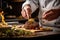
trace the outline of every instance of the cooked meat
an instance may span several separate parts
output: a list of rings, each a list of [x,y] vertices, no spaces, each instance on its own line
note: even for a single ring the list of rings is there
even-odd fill
[[[36,22],[35,21],[33,22],[29,21],[31,22],[27,21],[24,26],[26,29],[39,29],[39,24]]]

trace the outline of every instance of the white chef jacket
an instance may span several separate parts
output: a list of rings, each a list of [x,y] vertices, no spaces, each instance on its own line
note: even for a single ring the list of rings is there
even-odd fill
[[[60,7],[60,0],[26,0],[24,4],[22,5],[22,9],[26,4],[30,4],[32,12],[33,13],[39,6],[40,11],[39,9],[39,16],[38,17],[40,21],[39,23],[41,23],[41,17],[42,13],[43,13],[51,9],[59,9]],[[43,20],[47,23],[44,24],[51,25],[56,25],[56,22],[57,24],[60,20],[60,17],[59,17],[56,19],[51,21]]]

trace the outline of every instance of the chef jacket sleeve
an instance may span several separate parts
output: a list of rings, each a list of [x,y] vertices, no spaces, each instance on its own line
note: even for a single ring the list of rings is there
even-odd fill
[[[23,2],[22,8],[24,8],[25,5],[28,4],[31,6],[32,14],[38,7],[38,0],[26,0],[24,4]]]
[[[51,2],[47,5],[46,9],[47,8],[56,9],[60,9],[60,0],[55,0]],[[50,7],[49,8],[49,6],[50,6]]]

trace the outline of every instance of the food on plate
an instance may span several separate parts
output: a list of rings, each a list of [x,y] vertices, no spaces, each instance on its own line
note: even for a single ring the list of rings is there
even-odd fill
[[[53,31],[53,29],[49,27],[44,28],[42,27],[39,29],[42,31]]]
[[[32,18],[27,21],[31,22],[34,22],[35,20]]]
[[[41,27],[37,30],[38,29],[27,29],[22,27],[22,29],[20,26],[20,28],[16,25],[12,25],[12,28],[10,29],[4,29],[4,32],[3,30],[1,31],[0,32],[1,33],[0,36],[3,35],[6,37],[6,36],[9,37],[18,37],[16,36],[20,37],[24,36],[22,37],[26,36],[24,37],[29,36],[27,37],[31,36],[35,36],[36,34],[35,33],[48,31],[52,31],[53,29],[50,27],[45,27],[47,28]],[[1,30],[1,29],[0,28],[0,30]]]
[[[30,19],[24,24],[24,28],[29,29],[39,29],[39,25],[34,19]]]
[[[15,30],[18,31],[19,35],[28,36],[34,35],[33,34],[33,32],[24,30],[19,29],[21,30]]]
[[[54,30],[48,27],[45,28],[41,26],[40,28],[38,21],[37,23],[34,19],[30,18],[32,19],[30,19],[24,24],[24,28],[28,30],[33,30],[33,32],[41,30],[39,31],[51,31]]]
[[[43,30],[49,31],[53,31],[53,29],[49,27],[47,27]]]
[[[40,31],[43,31],[44,28],[42,27],[40,27]]]

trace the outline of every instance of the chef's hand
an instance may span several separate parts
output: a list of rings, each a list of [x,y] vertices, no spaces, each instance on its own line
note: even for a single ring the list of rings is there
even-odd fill
[[[51,21],[58,18],[60,15],[60,9],[52,9],[48,11],[44,13],[43,12],[42,18],[46,20]]]
[[[31,8],[31,6],[29,5],[25,5],[24,8],[23,7],[21,12],[22,16],[26,19],[29,19],[31,16],[31,11],[32,13]]]

